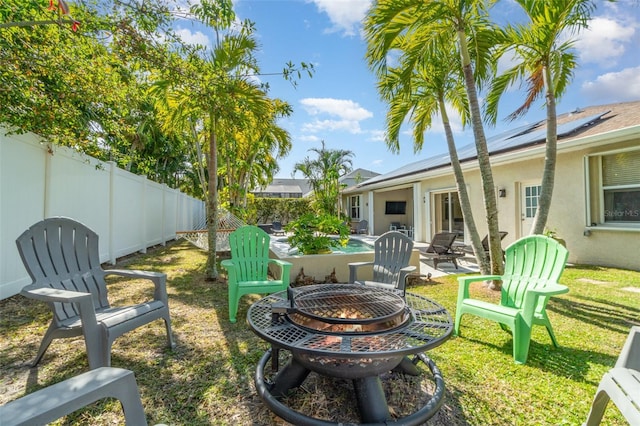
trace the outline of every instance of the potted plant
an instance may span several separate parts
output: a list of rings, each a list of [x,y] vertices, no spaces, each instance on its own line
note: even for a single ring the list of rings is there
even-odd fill
[[[337,217],[329,215],[320,215],[308,213],[301,216],[297,219],[288,223],[285,228],[292,234],[288,238],[288,242],[292,247],[296,247],[303,254],[324,254],[331,253],[331,247],[345,246],[348,241],[350,228],[346,223]]]

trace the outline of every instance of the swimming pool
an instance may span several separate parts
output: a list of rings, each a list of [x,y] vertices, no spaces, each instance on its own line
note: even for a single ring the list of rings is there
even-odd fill
[[[359,239],[350,238],[346,246],[342,247],[331,247],[332,253],[360,253],[372,251],[374,249],[373,245],[363,240]],[[288,256],[293,255],[304,256],[299,253],[298,248],[289,246],[290,245],[286,238],[271,239],[270,248],[280,256]]]
[[[374,255],[373,243],[376,237],[351,237],[347,246],[334,248],[332,254],[325,254],[303,255],[299,254],[297,248],[292,248],[285,238],[272,238],[270,248],[273,255],[278,258],[292,263],[289,281],[293,282],[300,272],[304,270],[304,275],[313,277],[322,282],[334,269],[339,282],[348,282],[349,276],[349,263],[358,262],[373,261]],[[372,279],[372,268],[359,268],[358,279]],[[419,266],[419,252],[415,249],[409,264]],[[271,271],[278,274],[277,267]]]

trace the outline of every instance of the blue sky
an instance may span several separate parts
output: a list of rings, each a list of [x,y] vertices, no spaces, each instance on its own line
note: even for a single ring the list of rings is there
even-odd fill
[[[448,151],[438,119],[434,121],[437,125],[427,132],[422,150],[414,154],[411,130],[408,126],[402,136],[399,154],[390,153],[383,140],[386,106],[379,99],[376,89],[376,79],[365,62],[366,44],[361,35],[361,22],[370,4],[370,0],[234,0],[235,9],[239,19],[254,21],[261,48],[257,58],[264,73],[281,71],[287,61],[313,63],[316,69],[313,78],[303,77],[296,87],[278,77],[262,77],[271,86],[270,95],[288,101],[295,112],[279,124],[291,133],[293,147],[289,155],[279,160],[280,170],[276,177],[290,178],[295,163],[309,156],[316,158],[308,149],[321,147],[322,139],[328,149],[345,149],[353,152],[353,169],[362,168],[381,173],[387,173],[409,163]],[[623,0],[613,3],[597,0],[598,7],[588,30],[577,35],[576,50],[580,59],[572,84],[557,105],[558,113],[569,112],[581,107],[640,99],[640,2],[636,0]],[[515,88],[505,98],[500,107],[499,121],[495,128],[485,128],[487,137],[518,125],[544,119],[545,113],[542,99],[522,121],[507,123],[502,119],[519,106],[524,92]],[[502,0],[494,10],[496,19],[502,22],[519,18],[517,6],[510,0]],[[210,36],[186,23],[180,29],[184,39],[210,45]],[[450,117],[453,121],[457,147],[473,142],[470,129],[463,129],[450,110]]]

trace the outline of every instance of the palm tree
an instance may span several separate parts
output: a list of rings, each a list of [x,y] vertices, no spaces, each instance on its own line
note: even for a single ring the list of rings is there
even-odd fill
[[[489,273],[490,265],[482,245],[475,222],[464,177],[458,156],[446,106],[447,102],[460,112],[464,123],[468,117],[468,105],[466,101],[465,90],[459,75],[460,65],[459,56],[453,54],[455,45],[448,49],[444,48],[445,41],[438,41],[436,46],[426,48],[422,43],[412,44],[414,39],[399,37],[398,42],[402,52],[398,67],[390,68],[387,73],[379,76],[378,89],[382,96],[389,104],[386,121],[386,144],[393,153],[399,151],[399,135],[401,127],[407,117],[413,126],[414,152],[419,152],[423,148],[425,131],[432,126],[432,120],[436,115],[440,115],[445,134],[463,216],[482,272]]]
[[[494,80],[487,99],[486,109],[488,119],[495,123],[500,96],[517,81],[526,80],[528,84],[526,96],[523,104],[507,117],[511,120],[523,116],[540,96],[544,93],[547,115],[547,127],[545,157],[538,208],[532,225],[531,234],[542,234],[546,225],[554,187],[557,150],[557,122],[556,101],[565,91],[573,76],[573,71],[577,65],[575,55],[572,51],[574,40],[563,40],[567,33],[572,33],[587,26],[591,13],[596,7],[595,2],[588,0],[555,0],[551,2],[531,0],[516,0],[526,13],[531,22],[527,25],[507,26],[504,31],[504,39],[496,54],[513,53],[517,63]]]
[[[353,152],[348,150],[339,150],[327,149],[323,140],[321,148],[313,148],[308,150],[317,153],[317,159],[312,159],[307,157],[301,162],[295,163],[292,175],[299,171],[308,179],[313,190],[315,199],[320,212],[335,216],[339,216],[339,196],[341,188],[339,181],[340,178],[351,171]]]
[[[164,95],[165,109],[167,113],[167,126],[184,129],[191,126],[194,120],[202,125],[198,131],[203,134],[208,150],[207,155],[208,182],[207,213],[209,252],[206,269],[207,278],[216,279],[218,274],[216,266],[216,240],[218,217],[218,160],[219,140],[229,140],[236,123],[240,122],[246,111],[251,111],[257,116],[265,116],[271,104],[265,94],[247,74],[260,72],[253,55],[257,47],[250,25],[244,25],[239,33],[227,35],[214,46],[210,54],[204,58],[192,54],[183,64],[183,72],[179,79],[169,78],[155,82],[154,91]]]
[[[400,37],[415,38],[414,44],[419,40],[428,48],[443,49],[452,48],[449,43],[439,47],[438,41],[455,39],[468,101],[470,122],[473,130],[482,183],[484,203],[490,243],[491,273],[500,274],[503,269],[498,223],[497,204],[490,161],[477,93],[478,89],[477,82],[481,83],[493,67],[489,53],[494,41],[494,27],[489,23],[487,8],[495,1],[487,0],[435,0],[426,2],[421,0],[378,0],[371,8],[365,21],[365,32],[368,43],[367,57],[371,66],[375,69],[379,75],[386,73],[388,55],[402,43],[395,41]]]

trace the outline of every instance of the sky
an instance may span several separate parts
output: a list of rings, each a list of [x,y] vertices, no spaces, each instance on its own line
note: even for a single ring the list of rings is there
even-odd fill
[[[447,152],[445,137],[438,118],[433,120],[434,126],[426,133],[423,148],[415,153],[410,127],[406,126],[400,137],[400,153],[391,153],[383,140],[387,106],[378,96],[375,74],[368,68],[366,60],[366,43],[362,35],[362,22],[371,0],[233,0],[238,20],[248,19],[254,22],[260,48],[257,57],[263,73],[276,73],[282,70],[287,62],[314,64],[314,77],[303,76],[295,86],[277,76],[259,78],[270,85],[270,96],[287,101],[293,108],[293,114],[278,123],[290,133],[293,147],[288,156],[278,160],[280,170],[275,177],[291,178],[295,164],[307,158],[317,158],[310,148],[321,148],[323,140],[327,149],[339,149],[352,151],[352,169],[360,168],[384,174],[410,163]],[[587,29],[575,36],[578,64],[570,87],[557,103],[558,115],[584,107],[640,99],[640,0],[619,0],[614,3],[597,0],[597,7]],[[495,127],[484,127],[487,137],[516,126],[543,120],[546,115],[542,97],[522,120],[507,123],[504,119],[520,105],[525,94],[521,88],[515,86],[504,97],[499,109],[498,121]],[[523,17],[512,0],[501,0],[491,13],[498,22],[512,22]],[[178,28],[184,39],[210,46],[212,37],[204,30],[186,22]],[[459,118],[449,110],[457,146],[463,146],[473,142],[471,129],[462,129]],[[292,177],[303,178],[299,172]]]

